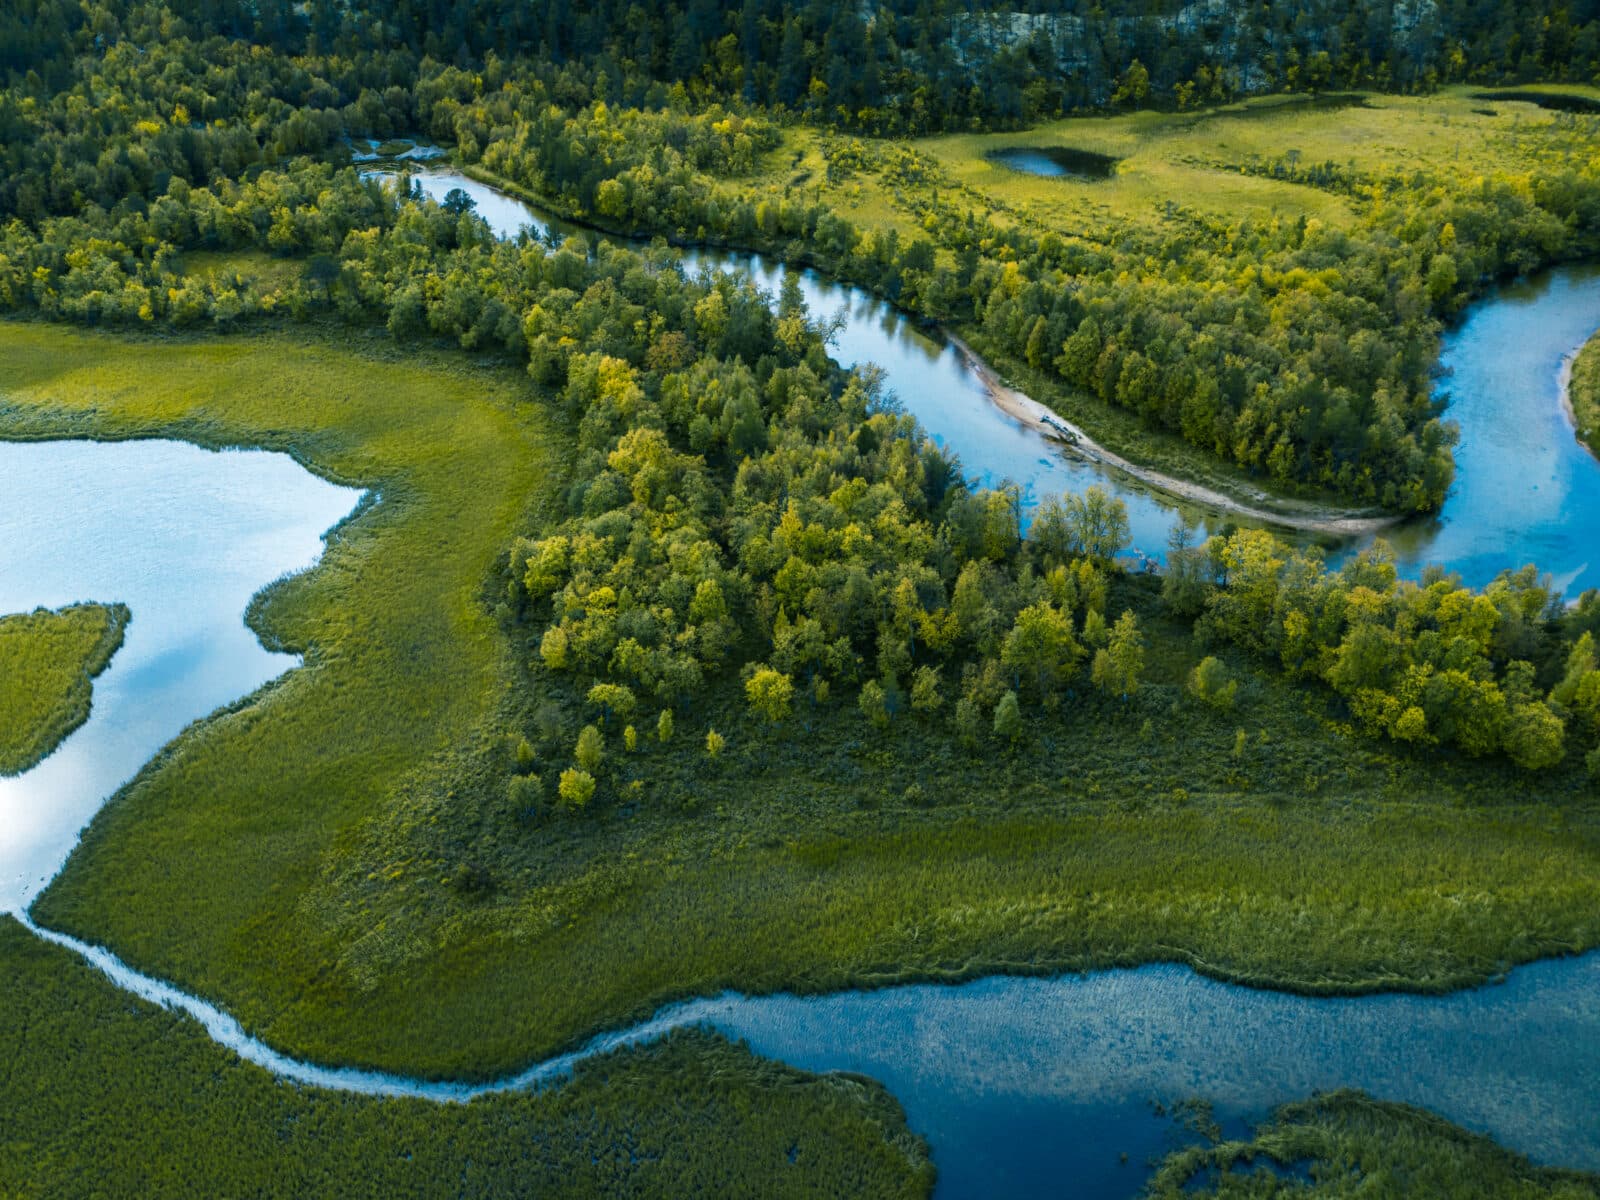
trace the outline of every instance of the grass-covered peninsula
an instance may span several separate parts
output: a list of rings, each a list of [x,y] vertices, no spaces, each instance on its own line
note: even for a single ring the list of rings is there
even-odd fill
[[[1577,353],[1571,367],[1568,382],[1567,401],[1578,439],[1596,455],[1600,457],[1600,332]]]
[[[1455,1200],[1589,1200],[1600,1195],[1600,1176],[1539,1166],[1482,1136],[1465,1131],[1434,1115],[1409,1106],[1383,1102],[1356,1092],[1336,1092],[1282,1106],[1246,1141],[1226,1141],[1176,1152],[1160,1164],[1144,1195],[1150,1200],[1176,1200],[1180,1197],[1253,1198],[1297,1197],[1306,1200],[1399,1200],[1403,1197],[1448,1196]]]
[[[130,613],[123,605],[78,604],[55,611],[43,610],[0,617],[0,776],[21,774],[42,760],[90,715],[93,681],[108,665],[122,643]]]
[[[712,1035],[687,1031],[645,1048],[618,1052],[581,1064],[573,1078],[547,1090],[489,1096],[466,1104],[357,1096],[289,1085],[216,1045],[189,1019],[131,999],[65,951],[42,943],[9,918],[0,917],[0,1005],[8,1031],[0,1085],[8,1099],[0,1132],[0,1173],[8,1198],[38,1200],[67,1196],[440,1197],[500,1197],[529,1195],[678,1197],[692,1194],[925,1196],[933,1180],[925,1149],[882,1087],[857,1079],[812,1076],[760,1060]]]

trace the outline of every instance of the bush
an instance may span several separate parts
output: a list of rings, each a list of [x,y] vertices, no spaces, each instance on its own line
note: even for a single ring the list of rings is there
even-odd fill
[[[1190,672],[1187,685],[1190,693],[1203,702],[1217,708],[1226,710],[1232,707],[1235,701],[1238,687],[1237,681],[1230,680],[1225,666],[1215,657],[1207,656]]]

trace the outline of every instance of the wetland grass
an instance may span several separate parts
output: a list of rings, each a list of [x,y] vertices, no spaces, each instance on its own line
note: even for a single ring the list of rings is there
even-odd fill
[[[55,611],[43,610],[0,617],[0,776],[22,774],[49,755],[68,735],[89,719],[93,681],[109,664],[122,642],[130,614],[125,605],[78,604]]]

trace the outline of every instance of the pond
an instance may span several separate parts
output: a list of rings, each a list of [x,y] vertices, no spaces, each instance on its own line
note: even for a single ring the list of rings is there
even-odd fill
[[[1025,173],[1051,178],[1065,178],[1094,181],[1111,178],[1115,175],[1119,160],[1114,157],[1090,151],[1064,147],[1013,147],[994,151],[987,155],[990,160],[1005,167]]]

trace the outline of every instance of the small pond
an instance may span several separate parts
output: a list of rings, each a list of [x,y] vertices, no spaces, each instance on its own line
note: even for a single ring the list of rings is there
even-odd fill
[[[1092,180],[1108,179],[1115,176],[1119,159],[1091,151],[1062,147],[1016,147],[993,151],[987,157],[992,161],[1016,171],[1047,177]]]

